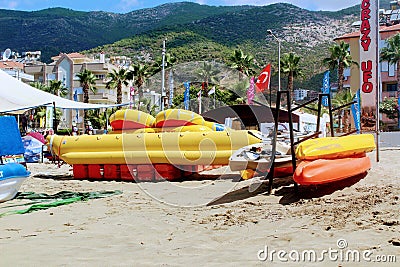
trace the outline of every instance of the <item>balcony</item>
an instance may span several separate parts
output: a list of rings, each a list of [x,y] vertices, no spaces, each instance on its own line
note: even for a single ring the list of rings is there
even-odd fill
[[[95,94],[90,94],[89,96],[90,102],[94,101],[98,101],[110,103],[111,104],[116,102],[116,95],[114,95],[104,92],[103,93],[99,92]]]

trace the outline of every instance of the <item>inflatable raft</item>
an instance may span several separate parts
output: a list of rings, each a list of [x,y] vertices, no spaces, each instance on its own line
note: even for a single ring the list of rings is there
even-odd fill
[[[19,189],[23,182],[29,177],[30,173],[24,166],[18,163],[10,163],[6,164],[0,164],[0,203],[14,198],[18,192]]]
[[[52,152],[68,164],[152,164],[163,163],[183,165],[216,165],[228,164],[229,158],[233,152],[242,147],[252,144],[259,143],[261,140],[245,130],[241,131],[228,131],[188,132],[137,133],[131,133],[99,135],[64,136],[52,135],[50,141],[50,148]]]
[[[119,110],[112,114],[109,119],[111,127],[115,130],[127,130],[136,129],[149,128],[153,127],[155,119],[153,116],[147,113],[137,110],[126,109],[124,110]]]
[[[371,163],[369,157],[365,155],[359,157],[348,158],[330,159],[319,159],[312,161],[302,161],[297,167],[294,173],[293,178],[296,183],[300,185],[315,185],[333,182],[345,179],[356,175],[361,174],[367,171],[371,168]]]
[[[50,150],[61,159],[69,164],[163,164],[186,165],[227,165],[233,152],[242,147],[261,142],[261,135],[254,134],[250,131],[225,129],[222,125],[205,121],[203,117],[193,112],[180,109],[169,109],[159,113],[155,118],[149,114],[135,110],[119,110],[110,117],[110,123],[113,128],[111,134],[103,135],[62,136],[54,135],[49,141]]]
[[[357,135],[352,135],[340,137],[328,137],[312,139],[307,140],[301,143],[296,149],[296,158],[302,160],[330,159],[349,157],[360,155],[373,151],[375,149],[375,145],[374,136],[371,134],[361,134]]]

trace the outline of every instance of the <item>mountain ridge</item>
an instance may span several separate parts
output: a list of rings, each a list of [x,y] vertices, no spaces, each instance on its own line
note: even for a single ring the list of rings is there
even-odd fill
[[[359,18],[359,5],[336,11],[311,11],[286,3],[280,3],[263,6],[210,6],[187,2],[165,4],[152,8],[136,10],[123,14],[100,11],[85,12],[62,8],[52,8],[36,11],[17,11],[0,9],[0,31],[4,34],[0,40],[0,50],[4,51],[7,47],[17,51],[41,50],[43,61],[49,62],[51,57],[59,54],[79,51],[92,56],[102,50],[110,55],[128,56],[136,60],[152,62],[161,52],[162,41],[167,38],[167,51],[182,61],[199,60],[226,60],[234,49],[240,48],[246,53],[254,56],[259,66],[277,61],[277,41],[266,34],[267,29],[272,29],[274,33],[281,41],[282,53],[295,52],[301,56],[303,66],[306,70],[306,79],[324,70],[320,62],[322,58],[327,56],[329,46],[333,44],[334,37],[357,30],[350,25]],[[380,5],[389,7],[389,0],[383,0]]]

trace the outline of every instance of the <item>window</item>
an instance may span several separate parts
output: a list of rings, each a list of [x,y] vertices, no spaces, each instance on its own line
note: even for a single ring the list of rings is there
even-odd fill
[[[104,80],[105,79],[105,75],[103,74],[97,74],[95,75],[96,79],[100,80]]]
[[[386,87],[386,91],[389,92],[396,92],[397,90],[397,84],[387,84]]]

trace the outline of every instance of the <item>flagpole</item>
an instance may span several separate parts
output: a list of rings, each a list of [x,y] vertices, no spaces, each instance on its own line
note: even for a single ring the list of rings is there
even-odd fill
[[[199,102],[199,109],[198,114],[201,114],[202,105],[201,100],[202,91],[200,89],[198,98]]]
[[[216,108],[215,97],[216,91],[216,87],[214,90],[214,94],[213,92],[214,96],[213,94],[214,102],[214,110]]]
[[[165,60],[166,46],[166,42],[167,41],[163,40],[162,58],[162,69],[161,92],[161,109],[163,112],[164,108],[164,102],[166,94],[165,93]]]
[[[376,78],[377,79],[376,84],[377,85],[376,92],[376,99],[377,97],[376,106],[376,162],[379,162],[380,157],[379,152],[380,146],[379,148],[380,138],[380,127],[379,122],[380,114],[379,110],[380,96],[380,89],[381,91],[380,83],[381,77],[379,69],[379,53],[380,49],[379,45],[380,41],[379,24],[379,0],[377,0],[376,3],[376,23],[377,27],[375,27],[376,35],[377,36],[375,40],[376,42],[375,47],[376,45],[376,59],[377,59],[375,69],[377,75]]]

